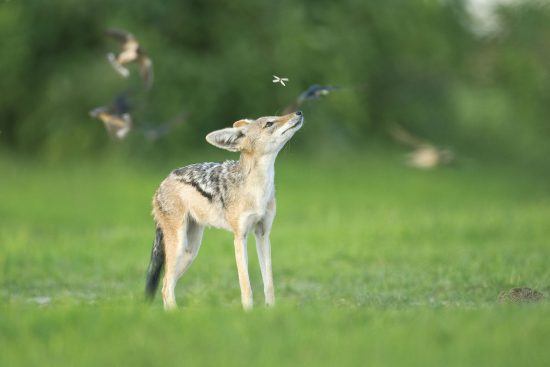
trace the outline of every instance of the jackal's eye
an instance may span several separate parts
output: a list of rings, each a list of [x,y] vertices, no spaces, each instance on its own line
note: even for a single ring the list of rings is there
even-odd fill
[[[265,123],[264,128],[268,128],[272,126],[275,122],[276,121],[269,121]]]

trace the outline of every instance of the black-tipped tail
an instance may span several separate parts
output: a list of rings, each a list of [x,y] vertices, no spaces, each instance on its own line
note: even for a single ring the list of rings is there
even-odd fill
[[[165,260],[164,247],[163,234],[161,229],[157,226],[156,234],[152,249],[150,263],[147,271],[146,282],[145,295],[148,300],[152,300],[154,297],[159,284],[160,276]]]

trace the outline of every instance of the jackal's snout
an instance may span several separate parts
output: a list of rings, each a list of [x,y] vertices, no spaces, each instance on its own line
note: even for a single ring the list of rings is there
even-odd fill
[[[302,111],[295,111],[297,112],[291,113],[283,117],[281,122],[282,122],[281,126],[288,125],[293,125],[299,123],[303,121],[303,115]]]
[[[294,118],[292,119],[298,120],[300,123],[303,122],[303,118],[304,119],[302,111],[296,111],[294,114]]]
[[[304,119],[302,111],[296,111],[296,112],[291,115],[293,116],[289,119],[288,123],[290,123],[295,126],[301,125]]]
[[[281,131],[280,135],[285,137],[288,141],[295,131],[300,129],[302,125],[303,121],[303,116],[301,111],[297,111],[297,112],[287,115],[289,117],[284,122],[280,130]],[[292,134],[288,133],[292,132]]]

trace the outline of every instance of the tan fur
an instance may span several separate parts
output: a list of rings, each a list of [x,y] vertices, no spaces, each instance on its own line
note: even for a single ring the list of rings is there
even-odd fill
[[[276,209],[274,181],[274,161],[279,151],[284,145],[301,126],[302,122],[301,113],[293,113],[282,117],[266,117],[255,120],[238,120],[228,132],[235,133],[235,139],[229,139],[225,147],[223,139],[216,140],[219,134],[223,134],[226,129],[211,133],[206,140],[225,149],[242,152],[236,169],[243,178],[241,182],[227,189],[227,202],[222,205],[209,199],[199,192],[193,185],[182,182],[179,176],[172,173],[161,184],[153,197],[153,216],[164,235],[165,265],[162,293],[165,308],[170,309],[176,306],[174,288],[178,279],[187,270],[198,253],[204,227],[211,226],[233,231],[236,260],[243,307],[249,310],[252,306],[252,291],[249,280],[246,241],[248,233],[253,229],[256,239],[256,244],[264,285],[265,304],[274,305],[274,297],[269,236]],[[265,127],[267,122],[273,122],[270,128]]]

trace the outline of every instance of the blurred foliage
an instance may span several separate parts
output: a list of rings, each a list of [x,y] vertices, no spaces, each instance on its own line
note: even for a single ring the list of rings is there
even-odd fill
[[[136,132],[118,148],[133,154],[170,154],[205,146],[204,135],[211,130],[223,127],[238,119],[278,113],[311,83],[347,86],[322,101],[311,101],[304,109],[309,126],[298,138],[303,146],[313,148],[328,144],[358,146],[374,139],[387,139],[387,124],[398,123],[438,144],[534,157],[548,153],[550,98],[550,7],[528,1],[498,9],[500,31],[489,34],[476,35],[462,1],[365,1],[361,0],[323,1],[267,1],[245,0],[217,1],[120,1],[92,0],[14,1],[0,2],[0,31],[3,45],[0,49],[0,144],[14,151],[60,159],[67,156],[94,154],[113,146],[99,123],[88,116],[89,109],[109,103],[116,94],[128,90],[132,98],[136,125],[158,125],[185,109],[191,114],[188,122],[163,139],[151,144]],[[136,68],[127,81],[114,72],[104,56],[119,46],[102,35],[106,27],[121,27],[135,34],[154,61],[155,83],[150,93],[144,93]],[[286,88],[270,83],[272,74],[291,78]]]

